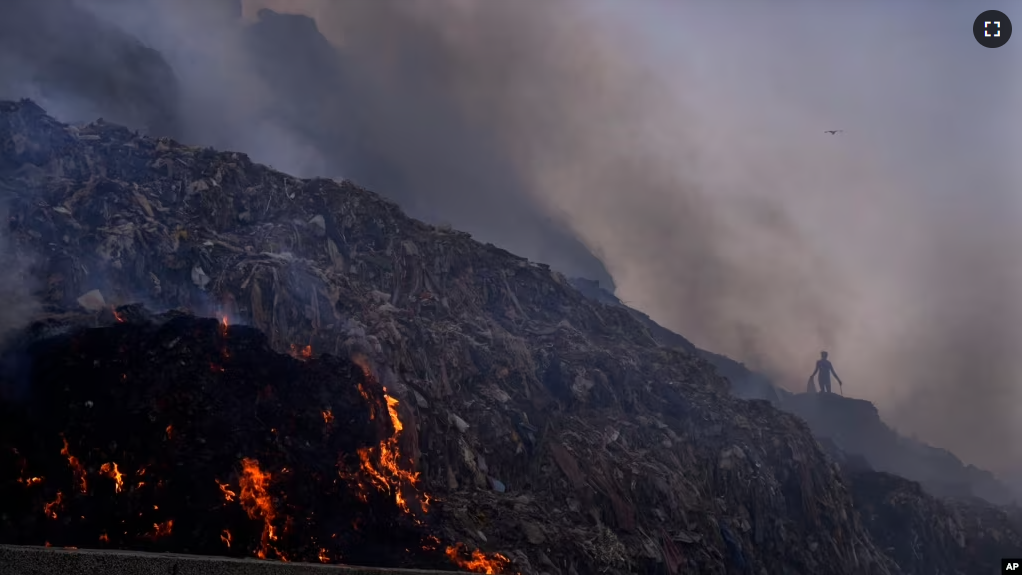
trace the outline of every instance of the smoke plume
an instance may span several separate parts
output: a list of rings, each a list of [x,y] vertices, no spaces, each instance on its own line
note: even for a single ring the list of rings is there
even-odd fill
[[[1022,455],[1013,418],[1022,406],[1016,390],[1018,256],[1011,250],[1018,207],[1006,190],[1018,174],[1009,173],[1011,141],[998,134],[1015,87],[1007,74],[989,75],[993,66],[1011,66],[1010,51],[981,49],[967,32],[974,16],[958,8],[922,9],[923,4],[777,2],[768,10],[743,3],[628,3],[557,1],[256,0],[236,1],[85,0],[44,3],[6,2],[2,21],[12,22],[0,67],[0,95],[32,95],[65,120],[100,115],[193,143],[248,151],[254,158],[294,174],[349,177],[398,201],[412,216],[453,225],[510,250],[616,287],[618,296],[706,348],[738,358],[792,389],[803,387],[819,349],[828,348],[849,393],[876,401],[894,425],[1005,474],[1004,458]],[[921,23],[907,32],[895,23],[911,16]],[[95,21],[66,16],[79,9]]]

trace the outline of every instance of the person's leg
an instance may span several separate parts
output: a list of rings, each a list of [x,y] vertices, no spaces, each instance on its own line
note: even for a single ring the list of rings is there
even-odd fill
[[[820,378],[819,382],[821,390],[820,392],[831,393],[831,387],[829,379]]]

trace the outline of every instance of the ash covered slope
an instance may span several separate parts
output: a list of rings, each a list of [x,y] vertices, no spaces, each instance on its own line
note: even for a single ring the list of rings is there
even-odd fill
[[[151,304],[207,311],[215,307],[262,330],[278,352],[298,344],[343,357],[356,352],[367,355],[382,384],[399,399],[403,448],[422,473],[424,488],[442,498],[449,537],[509,555],[523,573],[663,572],[890,573],[897,569],[872,543],[839,476],[802,421],[765,403],[737,400],[705,360],[691,353],[661,347],[629,311],[589,301],[556,272],[460,234],[407,219],[396,206],[350,183],[296,179],[252,163],[246,157],[135,136],[126,129],[101,123],[71,129],[49,118],[37,105],[27,101],[0,104],[0,186],[10,198],[10,230],[18,245],[36,252],[44,306],[73,309],[80,295],[98,288],[109,304],[145,299]]]

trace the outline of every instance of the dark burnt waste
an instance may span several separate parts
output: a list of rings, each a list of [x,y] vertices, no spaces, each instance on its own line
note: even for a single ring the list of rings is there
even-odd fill
[[[18,361],[23,382],[5,381],[5,390],[28,384],[27,392],[0,398],[0,540],[4,543],[91,548],[120,548],[315,562],[342,562],[365,565],[448,568],[452,566],[418,514],[402,511],[391,494],[373,487],[363,471],[358,450],[374,449],[395,432],[389,417],[372,417],[373,410],[386,405],[382,390],[352,361],[327,355],[301,360],[274,352],[258,329],[175,313],[148,318],[140,308],[129,308],[118,314],[126,320],[92,328],[71,328],[59,335],[39,339],[8,353],[3,362]]]

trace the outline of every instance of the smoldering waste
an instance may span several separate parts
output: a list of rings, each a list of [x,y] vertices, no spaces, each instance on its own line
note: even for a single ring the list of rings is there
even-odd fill
[[[407,218],[395,204],[350,182],[298,179],[252,162],[245,156],[145,137],[109,123],[63,126],[30,101],[0,103],[0,190],[8,199],[8,237],[15,249],[35,258],[30,271],[42,309],[59,323],[75,310],[109,317],[109,306],[144,300],[150,307],[237,318],[266,334],[261,353],[270,364],[285,364],[269,350],[302,359],[307,350],[355,359],[379,380],[361,405],[351,387],[364,382],[344,359],[293,363],[291,398],[253,357],[250,393],[221,424],[205,423],[171,440],[146,410],[138,438],[108,439],[107,419],[74,419],[87,410],[106,409],[92,396],[52,408],[79,423],[68,430],[57,426],[16,446],[29,467],[10,476],[20,490],[39,490],[18,531],[61,545],[56,525],[78,526],[92,539],[104,536],[66,501],[108,496],[111,514],[137,493],[140,466],[170,448],[162,489],[194,481],[194,489],[174,491],[186,515],[174,518],[160,502],[120,532],[119,544],[134,548],[189,542],[191,552],[223,553],[222,532],[202,532],[188,513],[217,513],[208,522],[232,531],[232,548],[242,554],[309,559],[336,533],[338,560],[364,563],[357,542],[389,545],[366,534],[386,527],[409,544],[408,564],[433,566],[441,553],[466,570],[500,572],[505,555],[521,575],[822,573],[862,575],[918,572],[908,558],[946,544],[952,573],[970,574],[976,539],[1014,541],[1018,532],[962,520],[963,538],[930,537],[926,525],[959,525],[902,484],[851,482],[800,419],[762,401],[742,401],[699,353],[658,341],[630,309],[585,298],[562,274],[456,231]],[[194,421],[213,421],[202,401],[222,400],[233,369],[220,355],[216,320],[203,326],[209,345],[193,347],[210,361],[193,361],[196,402],[177,400],[172,392],[157,397]],[[268,486],[273,516],[241,505],[244,481]],[[913,537],[889,536],[905,502],[911,507]],[[334,426],[363,418],[350,437],[325,436],[327,406]],[[176,468],[185,453],[214,483]],[[68,370],[56,387],[58,400],[81,376]],[[83,359],[81,371],[109,369],[106,360]],[[82,495],[70,456],[84,469],[87,493]],[[331,523],[319,505],[333,505],[346,520]],[[58,498],[48,475],[61,482],[55,520],[45,509]],[[155,526],[173,519],[169,535],[159,536]],[[226,502],[218,480],[239,500]],[[333,400],[329,381],[346,388]],[[164,379],[168,391],[185,383]],[[14,454],[2,465],[22,465]],[[437,552],[410,547],[413,540]],[[368,404],[377,414],[366,423]]]
[[[111,326],[85,329],[64,325],[65,333],[13,348],[4,358],[3,395],[0,408],[0,542],[25,544],[122,548],[370,565],[452,568],[444,546],[429,533],[430,503],[398,451],[399,424],[394,401],[363,368],[345,359],[298,350],[295,357],[275,353],[257,329],[174,313],[149,319],[136,307],[107,313]],[[55,329],[44,324],[32,331],[41,335]]]

